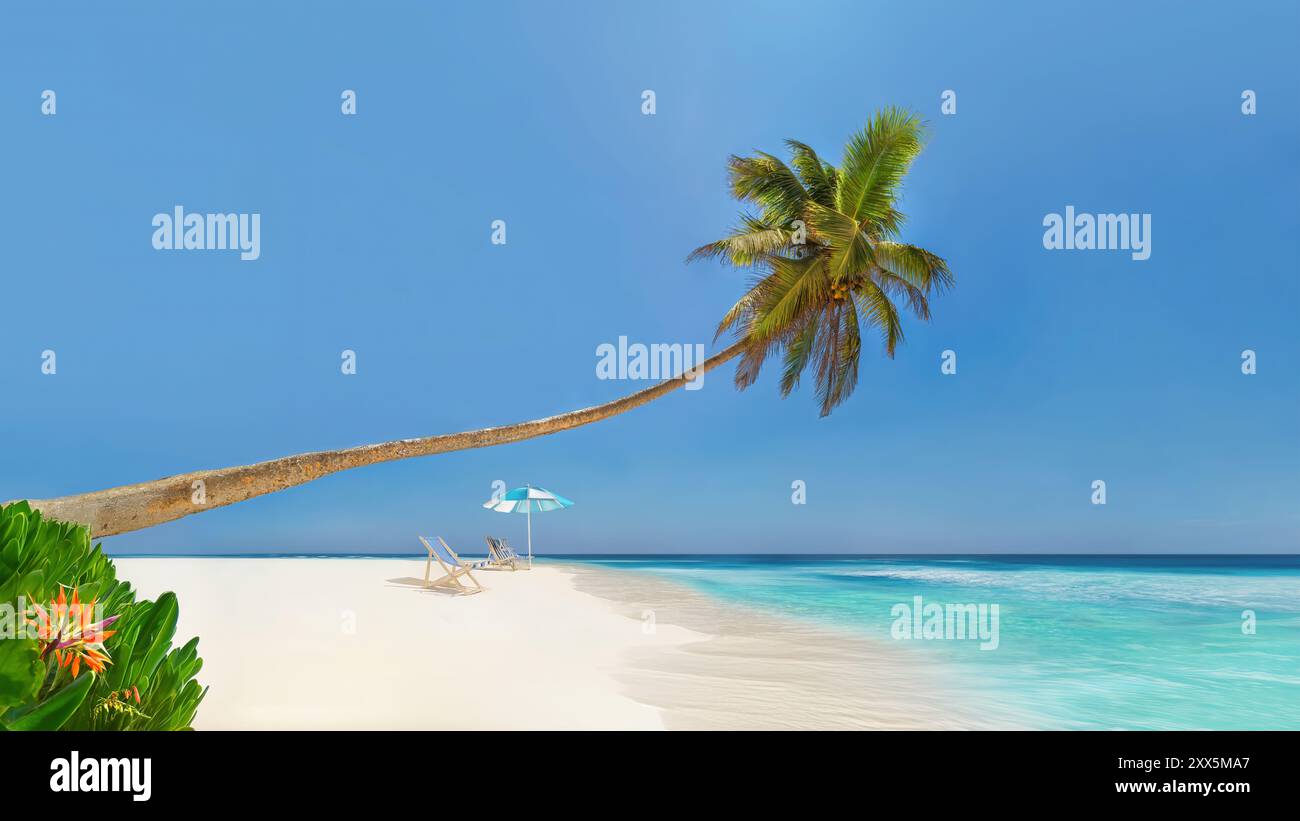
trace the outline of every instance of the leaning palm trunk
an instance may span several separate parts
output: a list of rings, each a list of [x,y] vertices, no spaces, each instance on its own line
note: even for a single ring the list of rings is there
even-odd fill
[[[300,454],[249,465],[192,472],[143,483],[46,500],[28,500],[32,506],[51,518],[87,524],[95,538],[141,529],[299,485],[340,471],[384,462],[521,441],[575,428],[611,417],[640,406],[681,387],[693,379],[742,353],[745,344],[737,342],[687,373],[607,403],[546,418],[511,425],[374,444],[346,449]]]

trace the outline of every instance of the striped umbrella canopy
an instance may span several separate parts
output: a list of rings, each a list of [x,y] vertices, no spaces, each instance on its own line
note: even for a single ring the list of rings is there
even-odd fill
[[[571,500],[541,488],[526,486],[511,490],[499,497],[494,497],[483,504],[483,508],[504,513],[525,513],[528,517],[528,555],[530,569],[532,565],[531,530],[531,514],[534,510],[540,513],[567,508],[575,504]]]

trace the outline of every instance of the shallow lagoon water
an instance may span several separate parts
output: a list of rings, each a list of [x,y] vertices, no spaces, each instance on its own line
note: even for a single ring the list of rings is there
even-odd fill
[[[852,557],[699,556],[565,557],[675,580],[716,598],[889,641],[898,651],[945,662],[935,667],[978,686],[981,698],[991,698],[1043,728],[1110,729],[1300,729],[1300,556],[1013,556],[886,556]],[[926,603],[998,605],[998,649],[982,651],[979,639],[901,640],[891,638],[897,604],[912,605],[917,595]]]

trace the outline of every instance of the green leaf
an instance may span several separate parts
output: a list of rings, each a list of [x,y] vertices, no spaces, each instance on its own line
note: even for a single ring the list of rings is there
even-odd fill
[[[26,533],[27,517],[23,512],[13,511],[6,517],[8,521],[0,525],[0,543],[6,543],[14,541],[22,545]]]
[[[43,678],[45,669],[38,657],[39,649],[37,642],[31,639],[8,638],[0,640],[0,712],[10,706],[24,703],[34,698]]]
[[[174,636],[179,613],[178,600],[173,592],[165,592],[158,597],[146,631],[142,631],[142,637],[147,637],[148,642],[144,648],[144,654],[139,674],[151,678],[169,649],[171,640]],[[139,657],[139,647],[135,653]]]
[[[59,729],[84,701],[93,683],[93,675],[87,674],[78,677],[46,699],[29,712],[8,723],[8,727],[13,730],[34,731],[32,730],[46,731]]]

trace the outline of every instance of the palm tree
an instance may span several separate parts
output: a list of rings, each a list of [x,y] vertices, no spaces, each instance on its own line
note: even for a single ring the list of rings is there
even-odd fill
[[[904,337],[898,299],[918,318],[929,320],[929,295],[953,284],[946,261],[925,249],[896,241],[905,217],[896,209],[902,180],[923,144],[923,126],[915,116],[896,107],[883,110],[847,144],[839,169],[822,159],[807,144],[787,139],[794,169],[770,154],[729,158],[730,183],[734,197],[757,206],[758,213],[742,213],[740,224],[727,237],[696,249],[691,259],[717,257],[756,273],[750,289],[723,317],[716,335],[732,331],[745,345],[734,379],[739,390],[752,385],[769,355],[783,353],[782,397],[797,387],[806,368],[815,363],[816,387],[823,417],[849,397],[857,383],[862,326],[878,328],[889,358]]]
[[[741,225],[725,238],[696,250],[690,258],[717,257],[756,272],[752,287],[721,320],[718,336],[730,331],[736,340],[694,370],[610,402],[550,417],[504,426],[290,456],[255,464],[195,472],[83,494],[28,502],[49,517],[88,524],[95,538],[129,532],[306,483],[343,470],[395,460],[521,441],[600,421],[647,403],[740,355],[734,382],[742,389],[753,383],[768,355],[783,352],[782,395],[791,393],[808,365],[815,363],[817,390],[823,417],[851,394],[857,380],[861,325],[878,327],[890,357],[903,335],[897,299],[921,319],[929,319],[928,295],[952,282],[946,262],[928,251],[896,241],[904,217],[896,210],[901,182],[923,143],[923,127],[912,114],[892,108],[880,112],[847,144],[840,168],[823,161],[805,144],[789,140],[794,170],[770,154],[729,158],[730,180],[734,196],[759,207],[759,213],[743,215]]]

